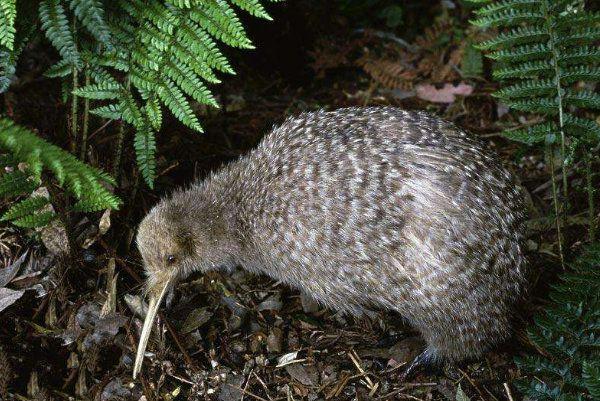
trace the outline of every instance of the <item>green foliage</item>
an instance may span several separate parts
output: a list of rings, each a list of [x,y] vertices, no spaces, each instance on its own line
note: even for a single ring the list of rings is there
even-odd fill
[[[581,124],[567,126],[568,122],[584,119],[573,114],[580,109],[600,110],[600,98],[598,94],[581,89],[582,85],[573,85],[582,82],[594,83],[600,81],[600,48],[596,43],[600,35],[600,28],[597,23],[599,15],[572,6],[572,1],[528,0],[503,0],[488,2],[476,11],[477,18],[471,22],[478,27],[498,27],[506,30],[476,46],[488,52],[488,56],[497,62],[493,74],[495,79],[513,82],[495,93],[504,103],[517,110],[548,115],[546,121],[540,122],[538,127],[530,127],[526,130],[505,133],[507,137],[530,144],[559,139],[564,147],[567,135],[578,140],[569,141],[571,146],[597,143],[600,139],[598,124],[591,120]],[[541,135],[545,130],[547,135]]]
[[[103,118],[124,120],[135,129],[134,144],[138,165],[146,182],[151,186],[155,177],[155,135],[160,130],[165,109],[194,131],[202,132],[202,127],[194,109],[197,103],[219,107],[208,85],[220,83],[219,73],[234,74],[233,69],[219,48],[219,43],[243,49],[253,49],[252,45],[238,17],[239,9],[262,19],[271,19],[260,0],[123,0],[119,1],[97,0],[44,0],[39,3],[38,17],[46,37],[59,52],[61,59],[46,72],[46,76],[54,78],[72,78],[72,119],[77,118],[76,98],[104,102],[93,106],[90,112]],[[15,1],[0,0],[0,46],[5,45],[7,51],[11,50],[14,33]],[[6,90],[14,70],[15,57],[0,60],[0,91]],[[77,74],[83,72],[89,75],[91,83],[78,86]]]
[[[9,50],[13,50],[15,35],[15,27],[14,27],[16,16],[16,0],[0,0],[0,46],[4,46]]]
[[[58,184],[66,189],[78,199],[73,209],[80,211],[96,211],[109,208],[114,210],[120,206],[121,201],[106,188],[105,184],[114,184],[114,180],[105,173],[89,166],[79,160],[69,153],[54,145],[48,143],[27,129],[18,126],[8,119],[0,119],[0,149],[10,153],[12,157],[1,157],[0,166],[4,172],[0,176],[0,196],[5,197],[21,195],[27,195],[41,184],[43,170],[47,170],[53,174]],[[53,218],[53,213],[43,208],[50,200],[37,196],[28,198],[13,205],[9,210],[5,212],[1,219],[11,221],[16,225],[24,227],[38,227],[46,224]],[[25,167],[16,167],[17,161],[25,162]],[[9,170],[5,171],[8,166]]]
[[[552,304],[543,312],[535,318],[535,325],[528,331],[528,337],[537,349],[542,350],[542,355],[527,355],[516,360],[518,365],[526,376],[515,383],[519,390],[529,399],[542,401],[547,400],[584,400],[599,399],[600,393],[600,244],[594,244],[588,248],[584,254],[574,265],[571,271],[562,275],[560,282],[551,290],[550,297]]]

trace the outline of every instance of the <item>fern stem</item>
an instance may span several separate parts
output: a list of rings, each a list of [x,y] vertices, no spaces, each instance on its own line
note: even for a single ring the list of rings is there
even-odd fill
[[[593,172],[592,168],[593,160],[592,156],[589,152],[585,151],[584,153],[584,157],[586,165],[586,187],[588,198],[588,210],[589,232],[589,236],[590,242],[594,243],[596,240],[596,224],[594,192],[594,188],[592,178]]]
[[[78,141],[78,126],[77,122],[78,102],[78,98],[73,92],[78,89],[79,85],[78,80],[78,75],[77,66],[73,63],[72,70],[72,89],[71,118],[71,131],[72,143],[71,147],[74,154],[76,154]],[[73,30],[74,36],[76,31],[76,20],[74,17],[73,22]]]
[[[566,166],[565,162],[566,148],[566,140],[564,128],[563,94],[560,77],[559,56],[556,43],[552,17],[549,13],[549,6],[547,0],[543,2],[543,10],[549,37],[549,43],[552,54],[552,63],[554,67],[555,78],[555,82],[557,93],[560,138],[561,142],[561,161],[563,192],[565,206],[563,212],[566,213],[568,205],[568,186]]]
[[[125,135],[125,124],[122,120],[119,125],[115,155],[113,163],[113,173],[118,183],[120,179],[121,167],[122,152]]]
[[[561,217],[560,209],[558,201],[558,191],[556,183],[556,176],[554,162],[554,158],[555,154],[554,147],[551,143],[548,147],[551,175],[552,188],[553,202],[558,243],[559,252],[559,256],[562,269],[565,270],[564,256],[563,251],[563,242],[560,215]]]
[[[82,130],[82,139],[80,151],[80,159],[85,162],[85,158],[87,150],[88,131],[89,121],[89,100],[86,96],[84,99],[83,123]],[[86,67],[85,74],[85,86],[90,85],[90,76],[89,71]]]
[[[71,113],[70,117],[71,123],[71,130],[72,144],[71,146],[73,153],[76,153],[78,141],[78,126],[77,122],[78,102],[78,97],[72,92],[71,105]],[[76,66],[73,66],[72,71],[72,87],[74,92],[79,86],[78,81],[78,72]]]

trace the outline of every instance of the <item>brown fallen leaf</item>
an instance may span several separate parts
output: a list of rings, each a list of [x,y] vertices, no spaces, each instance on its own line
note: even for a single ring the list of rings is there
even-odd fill
[[[447,83],[441,88],[437,88],[431,84],[420,84],[415,87],[417,96],[424,100],[436,103],[453,103],[456,99],[456,95],[469,96],[473,91],[473,87],[467,84],[462,83],[455,85]]]

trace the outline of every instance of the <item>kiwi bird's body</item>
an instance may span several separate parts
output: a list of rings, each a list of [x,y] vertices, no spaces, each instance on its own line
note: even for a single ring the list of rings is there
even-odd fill
[[[388,108],[354,108],[306,113],[289,119],[266,136],[255,150],[186,190],[178,191],[155,207],[141,224],[138,242],[147,266],[152,264],[149,248],[158,248],[147,236],[178,235],[189,248],[176,273],[179,278],[194,270],[238,265],[250,271],[265,274],[301,291],[334,310],[357,314],[373,309],[394,309],[424,335],[428,356],[455,361],[479,355],[508,335],[514,303],[520,296],[525,280],[524,237],[524,209],[522,193],[500,161],[475,139],[449,123],[425,113]],[[170,223],[169,234],[160,232]]]

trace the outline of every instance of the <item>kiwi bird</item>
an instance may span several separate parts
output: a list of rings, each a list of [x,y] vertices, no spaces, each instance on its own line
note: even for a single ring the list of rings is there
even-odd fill
[[[248,271],[266,275],[300,290],[332,310],[358,315],[372,309],[395,310],[423,336],[427,346],[417,361],[457,361],[478,356],[510,335],[511,314],[527,279],[523,244],[525,224],[523,192],[497,157],[472,136],[450,123],[421,111],[407,111],[391,107],[368,107],[309,112],[288,119],[269,133],[254,150],[187,188],[178,190],[155,205],[139,225],[136,241],[145,267],[149,307],[143,326],[134,367],[134,378],[139,372],[149,335],[162,298],[181,280],[193,272],[240,266]]]

